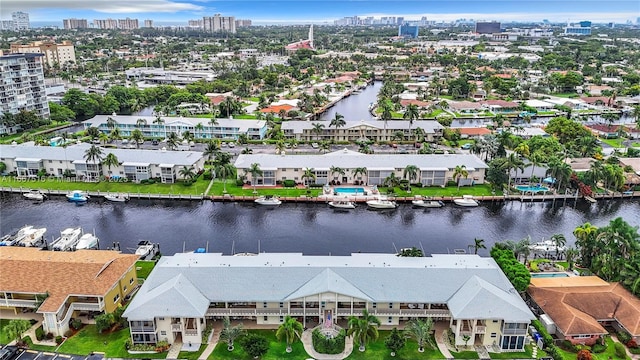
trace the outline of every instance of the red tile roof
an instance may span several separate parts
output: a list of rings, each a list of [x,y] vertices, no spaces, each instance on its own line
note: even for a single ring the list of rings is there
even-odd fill
[[[260,112],[265,113],[278,113],[282,110],[284,110],[287,112],[294,108],[293,106],[286,104],[282,104],[284,105],[276,105],[270,106],[260,110]]]
[[[491,134],[491,130],[488,129],[483,127],[475,128],[458,128],[454,130],[459,130],[461,135],[474,136],[480,136],[484,135]]]
[[[425,108],[431,105],[431,103],[429,102],[422,101],[415,99],[404,99],[399,101],[402,107],[405,107],[411,104],[415,105],[419,107]]]

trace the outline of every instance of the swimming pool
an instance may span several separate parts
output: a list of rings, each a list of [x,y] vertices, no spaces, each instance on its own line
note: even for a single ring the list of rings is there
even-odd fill
[[[549,191],[549,188],[544,186],[531,186],[519,185],[515,188],[522,192],[531,192],[535,193],[540,192],[544,192]]]
[[[531,276],[533,278],[548,278],[565,277],[569,277],[569,275],[565,273],[532,273]]]
[[[333,191],[340,194],[360,194],[364,195],[365,193],[365,189],[361,187],[340,187],[338,188],[334,188]]]

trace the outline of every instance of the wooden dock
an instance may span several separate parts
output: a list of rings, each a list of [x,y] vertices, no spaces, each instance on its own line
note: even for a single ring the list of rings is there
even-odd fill
[[[176,200],[202,200],[206,198],[204,195],[184,194],[169,194],[147,193],[122,193],[127,195],[131,199],[147,199],[151,200],[153,199]],[[38,189],[48,197],[57,196],[66,196],[69,191],[65,190],[58,190]],[[30,191],[32,188],[24,188],[0,187],[0,192],[15,193],[21,194]],[[108,194],[113,194],[116,192],[87,191],[87,193],[90,197],[101,198]]]

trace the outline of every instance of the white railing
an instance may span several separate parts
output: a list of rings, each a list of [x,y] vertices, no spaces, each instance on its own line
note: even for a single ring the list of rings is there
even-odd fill
[[[74,311],[78,310],[91,311],[103,311],[102,303],[84,303],[74,302],[69,305],[63,318],[58,321],[58,327],[69,322],[70,318]]]
[[[476,333],[478,334],[482,334],[486,333],[486,326],[476,326]]]
[[[310,315],[320,315],[323,309],[319,308],[293,308],[288,311],[286,308],[271,309],[267,308],[248,309],[244,308],[208,308],[206,316],[258,316],[291,315],[295,316]],[[448,310],[434,309],[368,309],[371,314],[379,316],[395,316],[418,317],[450,317],[450,313]],[[345,308],[339,308],[333,310],[336,315],[342,316],[361,315],[363,308],[354,308],[353,310]]]
[[[35,308],[36,306],[36,301],[34,300],[11,299],[10,299],[2,299],[0,302],[2,305],[7,306],[22,307],[26,307]]]
[[[178,323],[176,324],[171,324],[171,331],[175,331],[179,332],[182,331],[182,324]]]

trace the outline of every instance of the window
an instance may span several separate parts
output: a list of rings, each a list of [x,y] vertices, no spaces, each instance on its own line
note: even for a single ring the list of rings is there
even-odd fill
[[[162,335],[166,335],[166,331],[161,331],[160,334]]]
[[[119,301],[120,297],[120,295],[118,294],[116,294],[113,299],[114,304],[115,303]]]
[[[267,302],[263,302],[263,308],[267,308]]]
[[[392,309],[393,307],[393,303],[389,303],[389,308]]]
[[[372,303],[372,308],[376,309],[377,307],[377,303]]]
[[[129,282],[130,285],[133,284],[134,280],[132,277]]]
[[[127,291],[127,286],[125,285],[123,289],[123,291]]]
[[[388,318],[388,323],[392,323],[393,321],[393,319],[390,315]]]
[[[280,302],[279,305],[280,308],[283,308],[284,307],[284,303],[282,302]]]
[[[577,339],[582,339],[589,338],[592,336],[587,334],[582,334],[580,335],[575,336],[572,338]]]
[[[264,316],[263,319],[265,322],[268,321],[268,317],[266,316]]]
[[[166,319],[163,317],[160,317],[157,319],[162,321]]]
[[[284,320],[284,316],[280,316],[279,318],[279,322],[281,322],[281,324]]]
[[[495,333],[491,333],[491,338],[496,338],[497,337],[497,333],[493,332]]]
[[[494,323],[498,323],[500,321],[498,320],[493,320],[492,322]]]

